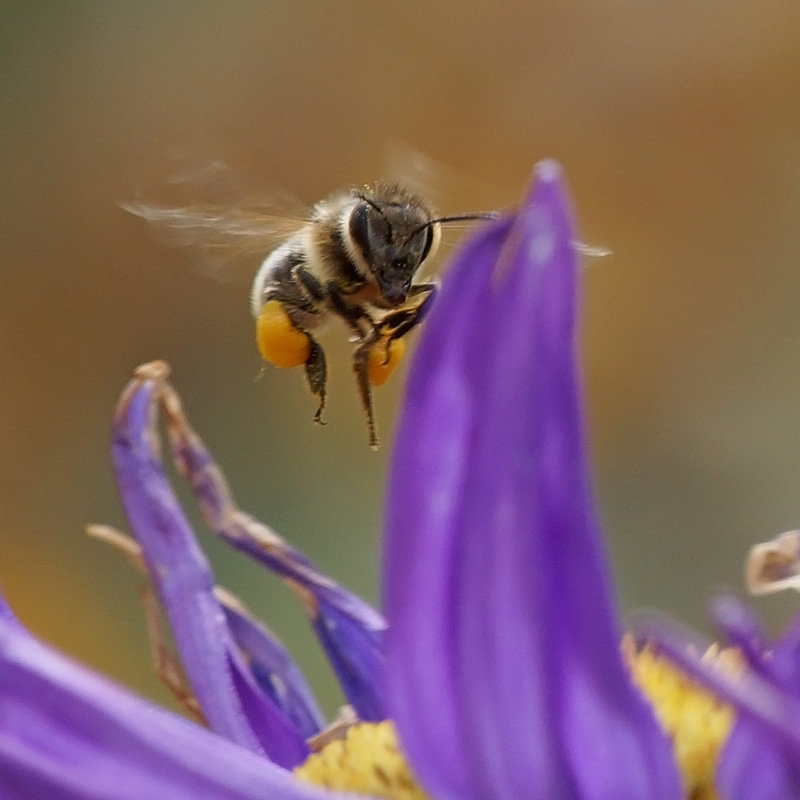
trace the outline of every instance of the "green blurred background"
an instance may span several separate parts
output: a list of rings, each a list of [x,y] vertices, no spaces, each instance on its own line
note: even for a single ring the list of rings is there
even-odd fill
[[[253,186],[282,188],[310,203],[339,187],[373,180],[385,174],[387,149],[403,141],[445,167],[433,179],[442,211],[506,207],[517,201],[538,158],[554,156],[564,164],[579,211],[584,241],[610,247],[614,256],[592,261],[586,270],[583,337],[595,482],[624,608],[658,607],[704,627],[706,597],[722,585],[741,590],[741,565],[749,545],[800,524],[800,51],[800,3],[767,1],[426,3],[166,2],[5,3],[0,6],[2,239],[0,445],[2,508],[0,585],[25,624],[62,649],[162,702],[166,696],[152,676],[136,594],[138,579],[118,556],[82,536],[84,522],[124,524],[110,473],[106,436],[115,399],[135,365],[154,358],[168,359],[192,420],[224,468],[243,508],[266,520],[343,583],[376,601],[385,463],[404,378],[400,375],[378,393],[377,414],[387,447],[378,455],[368,450],[341,329],[328,336],[333,372],[327,428],[315,429],[300,371],[267,370],[261,380],[248,309],[248,281],[219,283],[198,272],[189,253],[166,247],[116,203],[167,181],[186,156],[199,165],[221,159]],[[287,640],[332,712],[339,697],[285,587],[202,533],[221,582],[237,592]],[[774,630],[794,613],[795,596],[757,601]]]

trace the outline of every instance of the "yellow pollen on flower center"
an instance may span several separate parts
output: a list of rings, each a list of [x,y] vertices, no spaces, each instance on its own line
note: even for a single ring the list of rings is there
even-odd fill
[[[658,721],[672,742],[673,751],[682,779],[684,797],[688,800],[718,800],[713,778],[719,751],[729,735],[734,719],[733,710],[684,674],[670,662],[647,647],[638,651],[627,636],[623,644],[623,653],[633,681],[651,705]],[[344,737],[330,742],[294,770],[295,775],[306,782],[329,789],[391,800],[430,800],[415,780],[401,751],[392,722],[360,723],[348,728]],[[732,677],[740,676],[744,668],[736,650],[711,647],[702,658]]]
[[[428,800],[426,796],[416,783],[400,750],[392,722],[385,721],[380,723],[360,723],[349,728],[344,738],[332,741],[294,770],[296,776],[307,782],[333,790],[355,793],[388,800]]]
[[[646,647],[636,652],[632,641],[625,639],[623,650],[633,681],[643,693],[653,708],[657,719],[671,740],[674,754],[682,779],[684,795],[688,800],[718,800],[714,784],[714,773],[719,752],[730,732],[735,716],[733,710],[684,674],[670,662]],[[734,677],[741,674],[743,668],[736,650],[712,647],[704,654],[703,659],[712,662],[714,667]]]

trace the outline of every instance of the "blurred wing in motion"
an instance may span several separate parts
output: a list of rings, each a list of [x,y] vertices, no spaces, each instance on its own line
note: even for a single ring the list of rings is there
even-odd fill
[[[588,244],[577,240],[573,240],[572,244],[574,248],[579,254],[592,258],[605,258],[613,255],[613,251],[609,248],[602,245],[596,245]]]
[[[176,201],[157,202],[145,200],[119,203],[123,209],[153,225],[161,239],[170,244],[190,248],[198,257],[198,265],[203,272],[218,279],[235,278],[238,274],[249,279],[262,260],[280,243],[309,221],[309,211],[296,200],[276,192],[269,195],[260,195],[250,189],[234,185],[225,167],[216,163],[200,173],[184,174],[170,181],[170,185],[180,191],[181,197]]]

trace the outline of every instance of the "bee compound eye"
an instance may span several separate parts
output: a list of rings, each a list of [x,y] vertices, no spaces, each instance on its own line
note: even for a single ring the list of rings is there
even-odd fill
[[[423,247],[420,258],[420,263],[422,263],[427,257],[430,254],[433,242],[433,235],[432,226],[429,224],[423,229],[422,233],[424,237]]]
[[[350,216],[349,223],[349,233],[352,240],[367,261],[370,261],[370,255],[371,251],[370,242],[370,208],[366,202],[361,202],[355,208]]]

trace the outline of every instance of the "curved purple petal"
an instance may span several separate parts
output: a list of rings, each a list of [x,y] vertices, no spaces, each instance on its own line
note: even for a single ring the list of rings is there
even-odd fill
[[[768,668],[768,672],[776,686],[800,700],[800,616],[797,616],[776,642],[769,648],[764,647],[763,662]]]
[[[312,693],[299,669],[278,638],[250,614],[235,596],[220,586],[214,586],[214,593],[225,614],[228,626],[249,670],[258,684],[286,715],[305,739],[318,735],[325,722]],[[116,552],[125,556],[129,563],[149,575],[139,544],[125,534],[109,526],[95,524],[87,527],[87,534],[113,547]]]
[[[346,698],[361,720],[380,721],[387,717],[381,677],[384,661],[383,636],[386,625],[382,616],[359,597],[351,593],[317,570],[303,554],[293,548],[271,529],[237,507],[225,479],[202,441],[189,424],[176,398],[165,405],[168,435],[175,463],[188,480],[208,525],[230,544],[287,580],[303,600],[304,608],[337,676]]]
[[[800,796],[800,752],[788,748],[781,737],[747,716],[739,718],[721,752],[715,776],[715,784],[720,797],[730,800],[797,800]]]
[[[619,654],[620,636],[587,479],[574,349],[575,301],[577,273],[573,224],[558,165],[545,161],[538,166],[532,193],[517,216],[486,227],[457,256],[424,332],[412,369],[392,465],[387,521],[385,606],[389,623],[386,673],[391,713],[416,773],[433,796],[466,798],[539,796],[555,800],[675,800],[681,792],[668,744],[643,699],[632,686]]]
[[[314,598],[309,610],[312,627],[324,650],[345,696],[360,720],[377,723],[387,718],[386,702],[382,692],[382,671],[384,664],[383,631],[365,628],[337,605],[331,604],[323,598]]]
[[[232,635],[238,647],[244,655],[247,666],[256,681],[293,723],[304,739],[308,739],[318,734],[324,725],[324,720],[311,691],[295,663],[277,638],[237,604],[232,602],[223,602],[222,606]]]
[[[289,773],[257,755],[182,718],[152,706],[41,644],[19,625],[0,617],[0,799],[5,800],[97,800],[101,798],[142,798],[158,800],[333,800],[333,795],[294,780]]]
[[[800,713],[800,620],[796,620],[774,645],[769,647],[751,610],[736,598],[724,596],[715,599],[712,609],[717,626],[725,632],[729,640],[743,652],[753,673],[763,680],[753,683],[748,695],[770,696],[780,721],[777,726],[757,713],[753,714],[747,704],[740,707],[734,727],[720,756],[716,776],[717,786],[722,796],[731,800],[780,800],[800,797],[800,734],[797,730],[797,720]]]
[[[764,665],[763,655],[766,645],[766,640],[760,624],[750,609],[735,597],[727,595],[719,595],[711,600],[711,612],[719,630],[725,631],[728,641],[739,650],[746,660],[750,668],[762,674]]]
[[[3,596],[0,594],[0,619],[4,619],[10,621],[16,621],[16,617],[10,607],[6,602]]]
[[[157,413],[159,403],[178,403],[177,398],[166,383],[167,366],[157,363],[140,368],[122,396],[115,415],[112,449],[119,491],[131,529],[141,546],[145,562],[173,631],[174,638],[192,690],[209,725],[215,732],[255,752],[264,753],[281,766],[294,767],[309,753],[303,737],[285,715],[260,688],[244,663],[227,626],[224,614],[213,592],[213,576],[163,472],[158,456]]]

